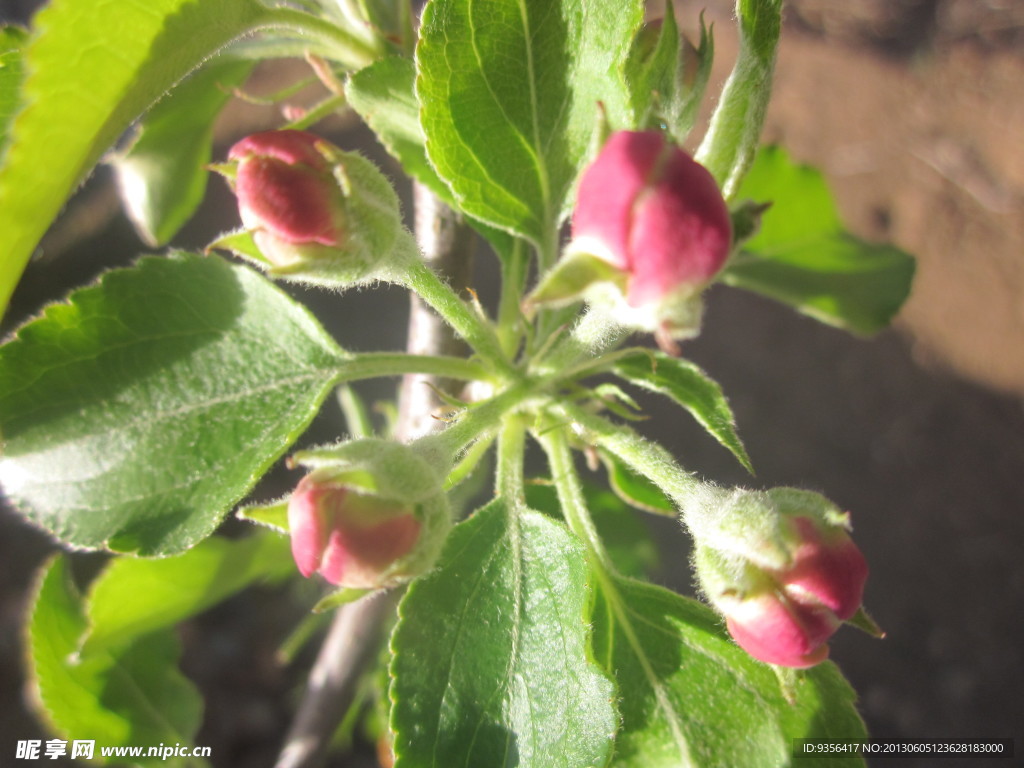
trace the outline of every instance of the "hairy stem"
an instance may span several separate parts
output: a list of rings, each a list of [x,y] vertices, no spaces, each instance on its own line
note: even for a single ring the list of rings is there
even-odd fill
[[[424,262],[414,261],[400,279],[402,284],[415,292],[422,301],[431,306],[472,348],[479,357],[503,373],[512,373],[514,369],[503,351],[494,329],[482,314],[461,299],[455,291]]]
[[[508,502],[515,505],[525,505],[524,475],[525,426],[522,416],[515,415],[505,418],[498,440],[498,455],[495,491]]]
[[[584,543],[595,566],[605,572],[613,570],[609,557],[588,510],[570,446],[565,431],[566,427],[562,426],[539,433],[537,437],[547,455],[562,512],[569,527]]]
[[[529,262],[527,247],[524,240],[517,240],[508,258],[502,261],[502,271],[501,294],[498,313],[498,335],[500,346],[506,355],[513,359],[518,349],[522,334],[522,327],[524,320],[520,306]]]
[[[283,6],[266,9],[260,27],[284,30],[324,43],[337,61],[354,70],[367,66],[382,56],[383,52],[379,47],[372,45],[336,24],[315,15]]]
[[[442,377],[453,380],[484,380],[488,378],[488,373],[483,367],[471,361],[458,357],[419,355],[404,353],[362,353],[353,356],[338,367],[339,382],[348,382],[363,379],[401,375],[423,379]]]
[[[683,522],[689,528],[699,527],[708,510],[716,508],[729,491],[706,483],[682,469],[664,447],[641,436],[626,425],[616,424],[579,406],[564,401],[551,411],[556,415],[581,427],[587,440],[615,455],[634,471],[650,480],[669,496],[677,507]]]
[[[738,192],[739,185],[751,164],[760,138],[769,100],[777,46],[781,28],[782,0],[737,0],[736,9],[740,33],[740,52],[733,70],[723,90],[705,136],[695,155],[696,160],[705,166],[720,184],[725,200],[732,200]]]

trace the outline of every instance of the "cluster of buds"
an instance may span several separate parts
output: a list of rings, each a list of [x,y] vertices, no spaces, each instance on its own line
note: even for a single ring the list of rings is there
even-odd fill
[[[701,309],[700,293],[725,265],[732,243],[730,212],[712,175],[659,131],[613,133],[580,179],[572,224],[572,239],[559,263],[544,279],[530,299],[533,304],[563,303],[585,297],[592,301],[611,301],[618,305],[623,325],[655,333],[662,346],[673,349],[672,341],[694,335],[699,329]]]
[[[559,264],[543,278],[530,300],[533,304],[564,303],[582,298],[615,302],[622,325],[653,332],[664,348],[699,330],[701,292],[724,267],[733,244],[730,213],[711,174],[658,131],[613,133],[580,180],[570,243]],[[790,489],[735,493],[710,513],[689,520],[696,542],[695,563],[698,580],[711,603],[721,612],[734,639],[755,658],[776,665],[805,668],[826,659],[831,635],[860,611],[867,565],[848,535],[848,517],[819,495]],[[404,232],[392,188],[371,164],[303,131],[277,131],[252,135],[232,147],[224,171],[235,188],[245,232],[269,271],[333,285],[356,282],[373,275],[377,261],[394,258],[395,240]],[[360,440],[295,456],[312,471],[298,485],[287,507],[293,555],[302,575],[318,574],[342,588],[377,589],[405,582],[432,566],[452,521],[438,468],[412,448],[381,440]]]
[[[764,493],[743,492],[729,502],[720,523],[698,531],[695,558],[696,573],[707,598],[725,617],[728,630],[737,643],[755,658],[770,664],[798,668],[813,666],[827,658],[829,637],[860,611],[868,569],[864,557],[848,535],[849,518],[817,494],[791,489],[777,489]]]
[[[426,461],[407,446],[380,440],[360,440],[334,448],[303,453],[297,456],[302,463],[315,468],[300,481],[288,504],[288,517],[293,557],[301,573],[308,578],[316,572],[333,585],[350,589],[382,589],[404,583],[432,567],[451,524],[450,510],[436,474]]]
[[[398,199],[388,181],[372,163],[356,153],[347,153],[313,133],[295,130],[279,130],[252,134],[230,148],[227,163],[213,166],[227,178],[237,196],[243,231],[227,234],[211,246],[225,248],[251,260],[274,275],[332,287],[343,287],[385,276],[379,271],[401,269],[404,257],[417,252],[403,224]]]

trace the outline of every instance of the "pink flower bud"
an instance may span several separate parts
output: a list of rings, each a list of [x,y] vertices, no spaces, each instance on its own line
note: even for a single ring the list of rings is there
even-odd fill
[[[626,277],[625,301],[632,307],[641,307],[695,294],[723,267],[731,247],[731,216],[714,179],[708,171],[658,131],[634,132],[623,131],[612,134],[593,163],[588,167],[581,178],[573,220],[573,250],[597,256],[623,272]]]
[[[792,517],[785,520],[790,529],[788,537],[794,545],[790,562],[779,569],[761,568],[748,564],[746,577],[732,589],[724,590],[715,601],[726,618],[728,629],[738,644],[754,657],[767,663],[798,668],[813,666],[828,657],[827,641],[843,622],[853,617],[861,606],[864,586],[868,573],[866,560],[842,528],[824,528],[807,517]]]
[[[250,231],[261,252],[275,267],[284,268],[331,253],[344,244],[347,232],[344,196],[323,149],[331,146],[322,139],[304,131],[282,130],[253,134],[235,144],[229,152],[229,160],[237,162],[234,184],[243,225]]]
[[[288,504],[288,518],[292,541],[292,553],[300,572],[307,578],[317,571],[329,582],[340,587],[363,589],[374,589],[399,583],[414,574],[406,568],[414,559],[422,528],[413,506],[386,500],[367,494],[332,480],[329,473],[315,472],[301,479]]]

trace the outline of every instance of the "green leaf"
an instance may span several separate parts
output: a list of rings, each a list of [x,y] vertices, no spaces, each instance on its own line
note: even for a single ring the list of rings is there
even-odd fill
[[[172,631],[164,631],[137,638],[125,646],[85,656],[78,653],[78,641],[87,627],[82,601],[75,589],[66,559],[58,556],[46,567],[36,592],[28,627],[29,681],[53,731],[66,739],[90,739],[105,747],[193,743],[201,718],[202,701],[194,686],[177,671],[179,644]],[[183,765],[182,759],[164,763],[159,757],[139,760],[143,764]]]
[[[854,707],[854,693],[833,664],[825,663],[799,674],[792,691],[794,701],[788,702],[772,668],[754,660],[726,637],[717,616],[705,606],[655,586],[621,578],[604,577],[594,614],[594,657],[617,679],[622,721],[611,766],[615,768],[677,768],[681,766],[765,768],[828,764],[821,761],[792,761],[792,738],[863,738],[866,730]]]
[[[612,453],[600,450],[600,456],[606,468],[610,484],[616,495],[625,502],[639,509],[653,513],[674,516],[677,511],[670,499],[650,480],[634,471]]]
[[[136,267],[107,273],[97,285],[74,292],[67,303],[53,305],[0,349],[0,427],[6,442],[0,465],[0,485],[25,516],[72,546],[136,552],[143,555],[169,554],[186,549],[212,532],[222,517],[306,428],[337,377],[343,354],[305,309],[252,270],[211,257],[144,258]]]
[[[612,283],[624,291],[627,278],[626,273],[599,256],[579,250],[573,250],[558,260],[556,264],[541,277],[536,287],[527,299],[529,305],[543,305],[564,306],[581,299],[587,290],[596,283]]]
[[[158,629],[172,626],[211,607],[257,581],[277,581],[297,572],[291,557],[289,539],[269,532],[262,532],[240,540],[211,537],[182,555],[154,560],[121,557],[114,559],[92,583],[86,602],[90,628],[81,652],[86,655],[120,645]]]
[[[428,155],[442,178],[449,184],[461,209],[485,222],[527,238],[543,248],[550,248],[570,198],[572,185],[588,153],[597,124],[598,102],[603,103],[610,122],[617,127],[629,125],[627,95],[620,69],[643,13],[643,2],[597,3],[579,0],[432,0],[424,11],[417,53],[418,77],[416,85]]]
[[[737,193],[739,185],[752,162],[758,145],[770,96],[777,45],[781,29],[782,0],[736,0],[736,10],[739,26],[740,49],[735,66],[724,87],[704,138],[695,156],[712,174],[718,182],[726,199],[731,200]]]
[[[137,138],[129,149],[113,161],[123,202],[128,213],[141,237],[152,247],[169,242],[196,210],[204,197],[208,173],[205,166],[211,161],[213,122],[231,97],[231,89],[242,84],[253,68],[253,62],[225,59],[208,65],[191,76],[151,110],[143,119]]]
[[[630,89],[630,103],[635,127],[646,129],[665,129],[677,144],[683,144],[695,122],[709,77],[713,58],[713,43],[701,16],[701,36],[699,48],[694,48],[678,29],[672,3],[666,3],[664,18],[659,23],[645,26],[635,38],[625,68],[625,80]]]
[[[686,360],[669,356],[659,352],[643,351],[619,360],[614,367],[614,373],[639,387],[665,395],[687,409],[707,431],[732,453],[747,470],[753,473],[751,462],[736,431],[734,417],[720,386],[697,366]]]
[[[351,588],[342,588],[330,593],[318,601],[314,606],[312,610],[313,614],[319,614],[332,611],[343,605],[354,602],[370,594],[376,590],[371,589]]]
[[[346,86],[346,95],[352,107],[375,133],[388,152],[399,162],[406,173],[425,186],[449,207],[457,207],[451,189],[437,174],[426,155],[425,138],[420,124],[419,107],[415,92],[415,67],[412,61],[403,57],[388,57],[362,69],[350,76]],[[490,242],[498,254],[504,257],[511,250],[513,241],[509,235],[472,218],[467,222]]]
[[[646,526],[623,502],[619,496],[592,482],[583,482],[583,488],[587,508],[617,572],[631,577],[642,578],[648,577],[659,565],[659,555]],[[527,502],[530,507],[561,520],[561,511],[556,491],[552,485],[532,483],[525,488]]]
[[[290,494],[278,501],[268,503],[244,505],[236,511],[236,517],[269,529],[279,534],[289,534],[287,511]]]
[[[860,334],[872,334],[887,326],[909,295],[915,269],[914,258],[893,246],[863,242],[844,231],[831,195],[821,173],[810,167],[794,163],[780,147],[763,147],[740,190],[741,197],[774,203],[763,216],[759,233],[744,244],[742,252],[730,264],[722,278],[725,283],[759,293],[792,306],[821,321]]]
[[[13,26],[0,27],[0,158],[2,158],[9,124],[20,104],[19,92],[24,74],[23,49],[28,39],[27,32],[19,27]]]
[[[53,0],[34,18],[35,34],[25,51],[26,76],[22,91],[23,108],[13,122],[10,141],[0,175],[0,251],[6,255],[0,271],[0,312],[5,306],[32,251],[70,193],[133,120],[190,71],[223,46],[263,23],[269,12],[256,0],[223,0],[214,3],[191,0],[148,0],[143,3],[84,0]]]
[[[401,48],[411,47],[412,43],[408,39],[412,33],[411,24],[411,7],[408,0],[358,0],[360,11],[369,24],[378,35]]]
[[[395,56],[383,59],[351,75],[347,82],[345,91],[350,105],[376,134],[388,152],[400,162],[405,172],[427,187],[445,202],[451,203],[453,199],[449,188],[438,176],[428,161],[424,145],[425,139],[419,122],[419,107],[414,90],[415,66],[410,59]]]
[[[595,669],[589,655],[586,610],[590,600],[582,546],[565,528],[538,512],[511,508],[498,499],[454,528],[435,571],[412,583],[400,607],[400,619],[392,637],[392,729],[395,734],[396,768],[427,766],[530,766],[560,768],[604,765],[609,757],[616,725],[611,683]]]

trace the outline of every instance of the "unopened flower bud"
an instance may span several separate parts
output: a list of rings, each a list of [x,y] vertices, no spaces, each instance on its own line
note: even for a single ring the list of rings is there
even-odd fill
[[[308,260],[330,256],[342,246],[346,237],[345,201],[328,160],[321,149],[325,141],[305,131],[285,130],[253,134],[236,143],[229,152],[229,160],[237,162],[235,186],[243,226],[250,231],[262,254],[277,268],[287,268]]]
[[[293,556],[300,571],[307,578],[318,571],[329,583],[348,588],[373,589],[398,583],[413,575],[407,567],[413,559],[423,527],[412,506],[389,501],[361,492],[334,479],[330,471],[318,470],[301,480],[289,502],[288,516]]]
[[[244,230],[224,235],[210,247],[227,248],[255,262],[274,275],[329,287],[344,287],[402,273],[409,259],[419,257],[413,240],[403,225],[398,200],[389,182],[373,164],[356,153],[348,153],[312,133],[295,130],[266,131],[246,137],[231,147],[227,164],[212,166],[227,177],[237,196]]]
[[[845,516],[837,517],[828,507],[812,504],[814,498],[829,503],[815,494],[780,488],[762,496],[777,503],[778,519],[771,537],[758,542],[757,535],[740,534],[731,540],[721,532],[738,528],[733,524],[721,528],[713,545],[699,538],[695,558],[696,572],[710,601],[724,616],[730,633],[739,645],[757,659],[771,664],[801,668],[819,663],[828,656],[827,641],[836,630],[860,610],[868,569],[865,559],[847,533]],[[752,520],[751,531],[763,530],[763,520]]]
[[[631,132],[623,131],[612,134],[593,163],[585,170],[579,185],[572,226],[572,240],[563,259],[531,299],[538,303],[576,298],[593,285],[613,286],[614,295],[624,301],[624,323],[673,339],[693,335],[699,326],[699,293],[723,267],[731,249],[731,227],[729,211],[711,174],[658,131]]]
[[[296,454],[298,461],[315,469],[299,483],[287,505],[293,557],[301,573],[307,577],[318,572],[329,582],[342,588],[373,589],[390,587],[409,581],[433,565],[451,525],[451,513],[435,469],[406,445],[383,440],[367,439]]]

